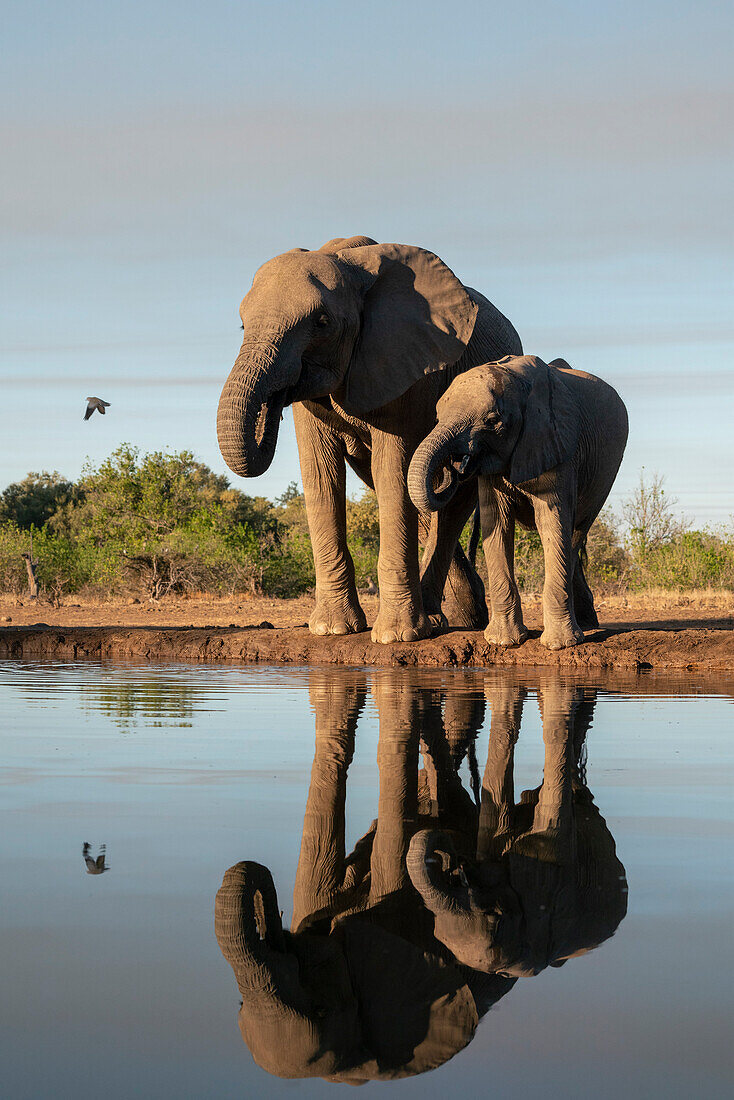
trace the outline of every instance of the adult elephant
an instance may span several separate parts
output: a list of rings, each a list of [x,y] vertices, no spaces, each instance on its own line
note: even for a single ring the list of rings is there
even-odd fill
[[[441,620],[441,599],[449,569],[466,606],[473,598],[476,611],[463,621],[468,625],[484,625],[486,610],[468,580],[466,560],[457,545],[458,537],[476,502],[476,485],[468,484],[432,523],[420,572],[418,561],[418,516],[407,493],[406,476],[412,453],[434,425],[436,402],[456,375],[482,362],[523,353],[514,326],[481,293],[464,286],[435,254],[415,246],[377,243],[366,237],[332,239],[316,251],[294,249],[267,262],[258,270],[240,311],[244,333],[241,350],[220,397],[217,427],[220,450],[231,471],[253,478],[267,470],[273,458],[282,410],[292,403],[316,574],[316,607],[308,625],[315,634],[345,634],[366,629],[346,539],[346,462],[377,493],[380,517],[379,589],[380,607],[371,637],[383,643],[426,637]]]

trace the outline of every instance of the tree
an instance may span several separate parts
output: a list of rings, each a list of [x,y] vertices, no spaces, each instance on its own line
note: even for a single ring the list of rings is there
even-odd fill
[[[664,476],[653,473],[650,484],[646,484],[643,466],[638,486],[623,503],[623,516],[629,527],[629,538],[633,554],[636,560],[644,562],[651,551],[659,548],[681,535],[689,525],[684,519],[676,515],[673,510],[677,502],[677,498],[667,497],[664,487]]]
[[[74,484],[55,471],[31,472],[21,481],[10,484],[4,491],[0,500],[0,522],[13,522],[18,528],[27,530],[32,526],[40,528],[61,508],[74,500],[78,493]]]
[[[299,487],[297,482],[293,481],[287,487],[283,494],[275,500],[277,518],[279,527],[283,526],[287,528],[296,530],[308,537],[308,524],[304,493]]]
[[[79,483],[80,495],[74,507],[66,508],[52,525],[90,538],[99,545],[117,539],[128,543],[152,537],[163,537],[178,528],[185,527],[202,511],[238,522],[237,513],[242,507],[243,495],[230,488],[227,477],[216,474],[187,450],[176,453],[154,452],[140,456],[138,449],[128,444],[122,444],[98,467],[85,466]]]

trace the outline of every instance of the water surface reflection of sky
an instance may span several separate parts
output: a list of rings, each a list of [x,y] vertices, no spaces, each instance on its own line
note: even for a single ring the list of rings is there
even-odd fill
[[[588,791],[623,869],[629,895],[608,924],[567,925],[573,906],[551,890],[551,950],[544,962],[534,938],[534,977],[518,976],[531,958],[515,939],[497,943],[510,987],[482,1017],[467,1046],[439,1068],[393,1086],[413,1095],[481,1094],[491,1080],[493,1095],[587,1096],[590,1079],[598,1096],[727,1096],[731,1090],[731,922],[734,911],[731,697],[704,683],[652,679],[562,681],[530,673],[517,680],[490,670],[358,673],[342,669],[217,669],[5,662],[0,669],[0,702],[4,716],[0,846],[2,869],[3,1091],[15,1097],[240,1096],[323,1095],[324,1081],[285,1082],[254,1065],[237,1029],[239,990],[214,936],[214,897],[228,868],[248,859],[269,868],[289,927],[295,878],[311,865],[300,851],[310,780],[324,775],[313,758],[327,762],[353,739],[353,758],[346,772],[345,853],[396,813],[388,791],[399,792],[400,820],[423,825],[451,831],[455,848],[474,819],[477,775],[487,791],[506,790],[510,747],[515,801],[526,788],[545,806],[545,825],[566,821],[569,790],[575,805],[576,849],[563,830],[549,842],[546,828],[516,851],[508,885],[521,899],[527,925],[534,904],[529,875],[542,845],[546,890],[578,860],[579,818]],[[388,900],[411,887],[391,848],[382,846],[380,867]],[[506,866],[512,846],[497,823],[483,833],[492,867]],[[562,747],[589,725],[583,759],[566,772]],[[81,852],[86,841],[95,857],[104,843],[109,870],[90,876]],[[584,927],[598,945],[558,967],[563,955],[591,945],[579,939]],[[484,798],[485,827],[498,816]],[[517,736],[501,741],[513,714]],[[538,794],[546,755],[546,800]],[[359,701],[348,729],[349,698]],[[470,879],[479,864],[461,863]]]

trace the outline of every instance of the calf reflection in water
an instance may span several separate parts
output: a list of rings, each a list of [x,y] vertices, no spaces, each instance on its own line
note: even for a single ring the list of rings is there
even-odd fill
[[[106,861],[106,844],[101,845],[96,860],[91,854],[91,846],[88,842],[84,842],[82,851],[87,873],[93,875],[99,875],[110,869]]]
[[[626,914],[627,890],[624,868],[616,856],[614,841],[585,783],[583,760],[585,738],[593,717],[594,696],[582,688],[547,681],[539,690],[545,752],[543,782],[539,788],[524,792],[518,804],[514,801],[513,758],[526,693],[518,687],[496,687],[491,696],[492,711],[488,758],[483,783],[475,852],[467,852],[455,836],[441,829],[424,830],[413,837],[407,860],[411,880],[435,918],[434,933],[460,963],[485,973],[503,973],[517,977],[533,976],[597,946],[612,935]]]
[[[484,719],[484,692],[444,692],[428,676],[423,683],[388,669],[372,675],[372,689],[379,715],[379,798],[377,819],[349,855],[345,849],[345,798],[356,727],[367,694],[367,681],[312,672],[310,691],[316,719],[316,745],[295,886],[292,931],[283,930],[273,879],[265,866],[247,861],[229,868],[217,896],[215,921],[218,944],[234,971],[241,994],[240,1030],[256,1062],[271,1073],[288,1078],[317,1077],[352,1083],[412,1076],[443,1064],[471,1041],[481,1017],[524,976],[590,948],[610,936],[626,911],[626,887],[613,842],[576,767],[594,702],[581,689],[549,684],[541,693],[546,759],[543,785],[514,805],[511,762],[525,691],[517,686],[489,687],[492,716],[489,752],[479,804],[460,782],[459,769],[467,754],[472,774],[473,746]]]

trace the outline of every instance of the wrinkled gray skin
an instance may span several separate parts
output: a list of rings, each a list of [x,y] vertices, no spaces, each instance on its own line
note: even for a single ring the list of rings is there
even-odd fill
[[[229,469],[243,477],[259,477],[272,462],[282,409],[292,403],[315,567],[317,604],[308,626],[316,634],[345,634],[366,629],[346,540],[345,497],[346,461],[377,494],[380,515],[379,612],[372,633],[373,641],[386,642],[423,638],[442,622],[441,603],[445,582],[463,607],[462,625],[482,625],[487,619],[476,578],[456,542],[476,502],[474,486],[467,486],[431,525],[420,573],[418,562],[419,519],[408,497],[405,478],[413,451],[434,425],[436,402],[455,375],[489,359],[522,352],[519,337],[510,322],[478,292],[464,286],[437,256],[418,247],[377,243],[365,237],[333,239],[317,251],[297,249],[274,258],[259,269],[240,310],[244,332],[241,350],[221,395],[217,423],[219,446]]]
[[[459,966],[433,934],[433,919],[408,879],[405,860],[412,834],[432,820],[473,837],[476,832],[476,806],[459,781],[457,770],[483,719],[484,698],[447,698],[443,717],[434,681],[423,689],[394,669],[375,673],[372,688],[380,719],[378,758],[380,781],[377,819],[349,856],[345,850],[345,810],[347,771],[353,754],[355,727],[366,696],[366,681],[338,681],[316,669],[311,675],[310,693],[316,719],[316,745],[294,892],[292,931],[283,931],[273,880],[264,865],[243,861],[227,871],[217,896],[215,918],[217,940],[236,977],[242,999],[239,1017],[240,1031],[256,1062],[271,1074],[291,1078],[319,1076],[352,1084],[412,1076],[443,1064],[472,1039],[480,1017],[515,984],[511,978],[474,974]],[[418,772],[419,738],[426,767]]]
[[[580,554],[590,527],[606,500],[622,460],[628,432],[627,410],[615,390],[597,377],[570,368],[562,359],[548,365],[535,356],[520,356],[480,365],[457,378],[437,403],[438,423],[413,455],[408,477],[409,493],[417,509],[442,512],[477,474],[491,618],[484,635],[491,644],[517,646],[527,638],[514,571],[514,522],[538,530],[544,548],[545,580],[543,595],[544,628],[540,641],[553,651],[584,641],[582,630],[598,626],[592,595],[585,579]]]
[[[612,935],[627,912],[627,888],[624,868],[616,856],[614,841],[589,792],[578,764],[587,731],[592,721],[595,693],[550,678],[539,694],[545,747],[544,781],[538,790],[525,792],[516,806],[513,781],[514,754],[526,691],[518,685],[497,685],[491,696],[492,714],[488,757],[484,778],[475,860],[465,858],[456,850],[455,838],[440,830],[422,830],[412,838],[407,860],[409,876],[435,918],[435,936],[449,948],[458,962],[484,973],[522,977],[535,976],[548,966],[561,966],[568,958],[590,951]]]

